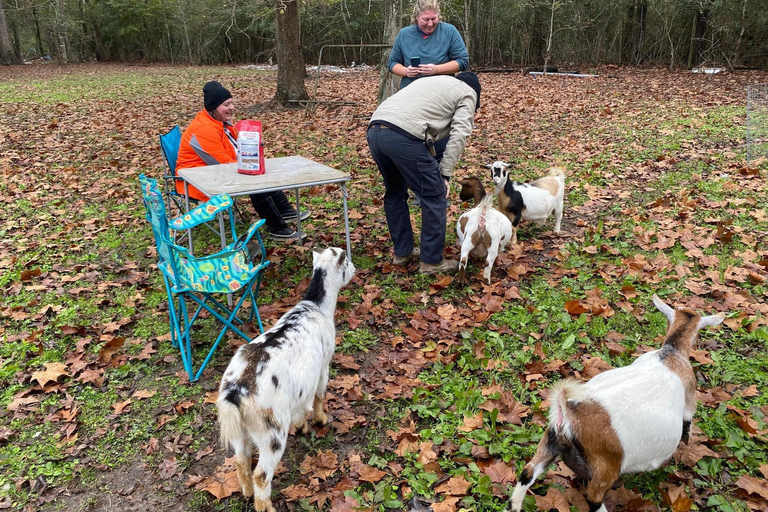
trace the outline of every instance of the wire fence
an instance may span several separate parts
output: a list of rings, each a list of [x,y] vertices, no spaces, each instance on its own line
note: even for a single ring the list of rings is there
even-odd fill
[[[755,84],[748,86],[747,92],[747,117],[746,121],[747,157],[747,163],[748,165],[757,160],[762,159],[768,159],[768,84]]]

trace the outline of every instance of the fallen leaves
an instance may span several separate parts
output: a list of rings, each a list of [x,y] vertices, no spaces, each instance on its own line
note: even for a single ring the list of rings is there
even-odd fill
[[[56,382],[60,376],[68,376],[67,370],[64,364],[57,362],[45,363],[46,370],[37,371],[32,374],[32,379],[37,381],[40,386],[43,387],[49,382]]]

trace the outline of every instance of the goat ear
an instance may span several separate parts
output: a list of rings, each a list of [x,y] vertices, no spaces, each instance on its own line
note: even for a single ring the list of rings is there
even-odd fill
[[[657,308],[660,311],[666,316],[670,324],[674,322],[675,311],[671,307],[665,304],[655,293],[652,298],[654,304]]]
[[[485,164],[484,167],[488,169],[492,169],[493,167],[493,165],[491,164]]]
[[[720,313],[700,318],[698,325],[699,330],[705,327],[713,326],[718,325],[723,322],[726,313],[722,312]]]
[[[324,252],[322,249],[314,248],[312,249],[313,261],[313,268],[316,267],[318,260],[319,256]]]
[[[508,167],[511,167],[511,164],[504,162],[503,163],[504,165]]]

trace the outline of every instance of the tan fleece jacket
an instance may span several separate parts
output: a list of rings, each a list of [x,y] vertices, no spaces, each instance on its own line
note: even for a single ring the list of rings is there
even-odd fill
[[[441,175],[451,178],[455,166],[466,145],[466,141],[474,126],[474,117],[476,101],[476,94],[470,86],[452,76],[439,75],[418,79],[383,102],[372,115],[370,124],[380,121],[386,121],[404,130],[421,140],[425,140],[427,132],[435,141],[451,136],[440,164]]]

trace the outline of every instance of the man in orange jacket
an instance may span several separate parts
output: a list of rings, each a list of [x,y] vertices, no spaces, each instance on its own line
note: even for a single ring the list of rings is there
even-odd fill
[[[176,169],[181,169],[236,162],[237,158],[238,133],[232,124],[234,109],[231,93],[217,81],[210,81],[203,87],[204,109],[199,112],[182,135]],[[270,236],[277,239],[298,239],[298,233],[287,225],[286,221],[296,220],[298,215],[296,210],[290,203],[283,191],[252,194],[250,198],[254,208],[260,217],[264,219]],[[209,198],[189,184],[189,197],[204,201]],[[184,195],[184,183],[178,180],[176,186],[179,193]],[[307,210],[301,212],[301,220],[307,218],[311,212]]]

